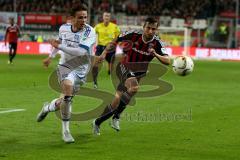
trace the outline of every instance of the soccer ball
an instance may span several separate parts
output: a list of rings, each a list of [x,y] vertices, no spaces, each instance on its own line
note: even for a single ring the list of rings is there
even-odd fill
[[[178,75],[183,76],[185,76],[189,74],[193,71],[194,65],[194,64],[191,58],[187,56],[179,56],[175,58],[174,58],[172,66],[173,67],[173,71]]]

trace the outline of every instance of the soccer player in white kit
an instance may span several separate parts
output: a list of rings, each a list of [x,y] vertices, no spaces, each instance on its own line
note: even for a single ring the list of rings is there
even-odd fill
[[[63,52],[57,68],[58,78],[62,91],[62,98],[57,98],[53,100],[49,103],[44,104],[44,105],[37,117],[37,121],[40,122],[46,117],[48,113],[56,111],[60,109],[61,113],[62,123],[62,139],[67,143],[73,143],[74,139],[71,134],[69,127],[69,123],[71,116],[71,105],[72,99],[74,95],[79,89],[80,85],[84,84],[86,80],[86,76],[88,73],[90,68],[91,62],[92,48],[96,41],[96,35],[94,29],[90,25],[86,24],[87,18],[87,8],[84,6],[79,6],[73,9],[72,8],[71,16],[73,16],[72,20],[72,24],[64,24],[60,27],[59,32],[59,40],[50,40],[50,43],[55,49],[50,55],[49,57],[54,57],[58,50],[64,51]]]

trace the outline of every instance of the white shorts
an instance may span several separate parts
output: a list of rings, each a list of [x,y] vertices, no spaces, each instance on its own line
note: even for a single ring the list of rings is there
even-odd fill
[[[86,77],[80,76],[79,75],[78,71],[69,69],[67,66],[59,65],[58,66],[57,70],[58,80],[58,81],[60,85],[63,80],[70,80],[72,82],[73,86],[73,94],[77,93],[79,90],[81,85],[82,86],[86,81]]]

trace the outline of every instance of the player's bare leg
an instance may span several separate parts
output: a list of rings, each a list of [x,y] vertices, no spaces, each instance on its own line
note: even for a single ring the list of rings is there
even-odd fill
[[[37,116],[37,122],[40,122],[44,120],[48,114],[50,112],[54,112],[60,109],[60,105],[62,100],[62,98],[55,98],[57,99],[53,99],[49,104],[48,102],[44,103],[43,107],[42,108],[42,109]]]
[[[54,99],[49,103],[50,102],[45,102],[41,110],[37,116],[37,122],[40,122],[44,120],[48,114],[50,112],[54,112],[59,110],[60,109],[60,105],[63,99],[64,95],[62,93],[59,97],[59,98]]]
[[[114,114],[110,123],[111,127],[117,131],[120,131],[120,114],[126,109],[126,105],[130,102],[132,95],[133,97],[138,90],[138,80],[137,80],[134,78],[130,78],[126,80],[125,85],[128,89],[127,92],[124,92],[123,95],[122,95],[117,107],[114,111]],[[126,97],[126,95],[128,96],[130,97]],[[125,99],[124,97],[125,95]]]
[[[110,75],[112,73],[113,69],[113,63],[111,62],[112,63],[108,63],[108,74]]]
[[[100,135],[100,124],[104,121],[111,117],[113,113],[114,109],[116,109],[120,101],[120,98],[122,94],[120,91],[117,91],[113,100],[111,104],[107,105],[103,112],[100,116],[100,117],[94,120],[92,124],[93,130],[93,134],[98,135]]]
[[[14,57],[15,59],[16,53],[16,48],[13,48],[12,54],[11,55],[10,62],[12,65],[13,62]]]
[[[9,51],[9,57],[8,64],[12,64],[11,58],[13,53],[13,49],[12,46],[10,46]],[[10,43],[9,45],[11,45]]]
[[[37,117],[37,121],[40,122],[45,119],[45,118],[48,114],[50,112],[56,111],[60,109],[61,110],[62,124],[62,136],[63,140],[67,143],[73,143],[74,141],[74,140],[70,132],[69,125],[69,121],[71,117],[71,107],[73,87],[72,82],[69,80],[63,80],[61,84],[62,84],[62,92],[65,93],[61,95],[60,98],[55,99],[50,102],[52,103],[45,103],[41,111],[38,115]]]
[[[115,95],[115,97],[112,102],[112,106],[115,106],[113,107],[115,111],[117,110],[119,105],[121,101],[122,92],[118,91],[117,91]],[[119,123],[120,118],[113,118],[110,122],[110,126],[117,131],[120,131],[120,123],[119,125],[120,121]]]
[[[96,126],[100,127],[101,123],[110,118],[117,110],[118,106],[120,103],[121,102],[125,104],[125,106],[130,102],[131,98],[138,90],[138,82],[136,78],[135,77],[131,77],[126,80],[125,85],[127,89],[128,90],[124,92],[118,91],[116,92],[115,97],[111,104],[108,105],[103,112],[100,117],[95,120],[94,122]],[[119,129],[121,128],[119,127],[118,127]]]
[[[60,106],[62,121],[62,136],[63,140],[67,143],[73,143],[74,141],[74,140],[70,132],[69,126],[69,122],[71,117],[71,106],[73,95],[72,97],[73,89],[73,85],[71,81],[69,80],[63,80],[62,84],[62,88],[64,95],[64,97],[62,102]]]
[[[97,79],[99,71],[99,63],[101,63],[96,61],[98,60],[94,59],[92,71],[93,82],[94,84],[94,88],[97,89],[98,87]]]

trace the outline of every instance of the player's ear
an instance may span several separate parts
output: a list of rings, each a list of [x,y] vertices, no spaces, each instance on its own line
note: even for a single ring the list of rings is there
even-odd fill
[[[146,23],[144,23],[143,28],[145,27]]]

